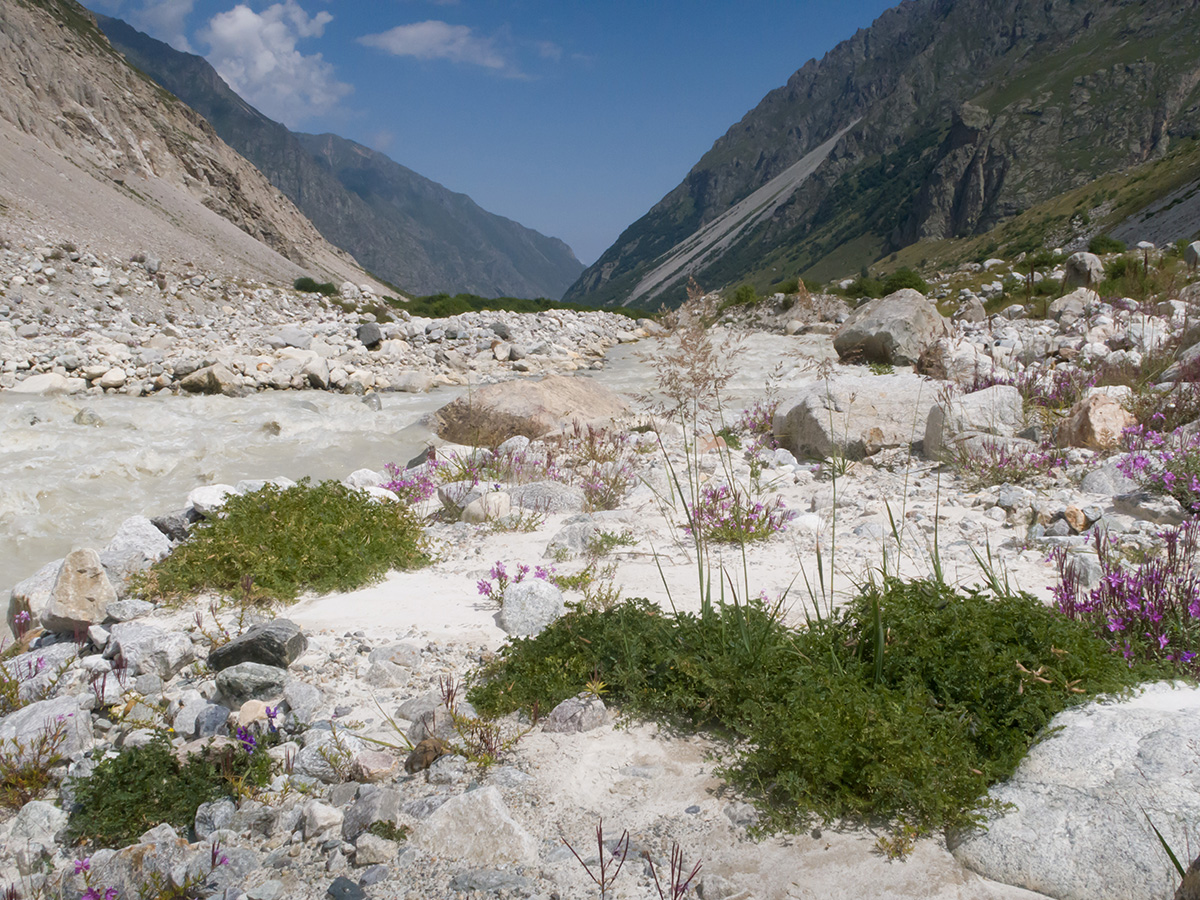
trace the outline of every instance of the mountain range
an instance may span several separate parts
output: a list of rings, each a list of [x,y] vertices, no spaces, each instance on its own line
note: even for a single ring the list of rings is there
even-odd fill
[[[1200,226],[1200,3],[1187,0],[906,0],[817,60],[810,60],[718,139],[679,185],[627,229],[566,293],[564,300],[650,307],[681,300],[689,276],[710,288],[748,281],[762,288],[799,276],[820,280],[857,273],[860,267],[959,261],[969,257],[1030,250],[1043,244],[1085,246],[1089,237],[1104,231],[1129,240],[1193,238]]]
[[[198,265],[237,276],[287,282],[307,273],[322,280],[368,282],[369,277],[349,254],[329,244],[289,199],[221,139],[201,116],[125,62],[97,27],[91,13],[72,0],[6,0],[0,4],[0,227],[11,236],[23,234],[41,243],[64,241],[84,243],[97,253],[147,252],[167,264]]]
[[[97,14],[96,20],[111,43],[129,62],[206,118],[223,140],[249,160],[307,216],[326,239],[349,252],[371,272],[411,293],[464,292],[490,297],[503,296],[559,298],[584,269],[567,244],[480,208],[469,196],[452,191],[395,162],[383,154],[333,134],[312,135],[293,132],[264,115],[237,95],[206,60],[149,37],[120,20]]]

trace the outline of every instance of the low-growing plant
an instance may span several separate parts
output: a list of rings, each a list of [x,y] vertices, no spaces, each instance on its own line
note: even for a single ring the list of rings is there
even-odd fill
[[[270,483],[258,491],[228,498],[219,516],[198,523],[190,537],[163,560],[155,564],[142,586],[143,593],[175,598],[210,590],[232,592],[249,576],[248,602],[290,601],[306,588],[322,592],[353,589],[382,577],[392,568],[413,568],[426,562],[425,541],[420,521],[407,504],[381,501],[331,480],[314,485],[306,479],[286,490]]]
[[[406,841],[411,831],[411,827],[407,825],[398,825],[388,820],[380,820],[371,824],[367,829],[368,833],[381,838],[399,843]]]
[[[1162,554],[1131,565],[1124,563],[1107,533],[1097,532],[1094,540],[1102,574],[1097,587],[1087,591],[1082,588],[1076,567],[1062,548],[1055,548],[1052,557],[1058,565],[1060,579],[1054,590],[1055,607],[1067,617],[1087,624],[1132,666],[1136,662],[1158,663],[1193,677],[1200,672],[1200,572],[1196,556],[1200,541],[1200,521],[1193,518],[1178,528],[1171,528],[1160,534],[1164,547]]]
[[[320,283],[308,276],[303,276],[295,280],[293,286],[295,290],[307,293],[317,293],[329,297],[339,294],[337,287],[331,282]]]
[[[1200,434],[1188,434],[1182,429],[1166,434],[1141,425],[1135,425],[1125,430],[1123,437],[1129,452],[1117,462],[1118,470],[1150,491],[1174,497],[1190,515],[1200,514]]]
[[[688,534],[698,529],[705,540],[717,543],[741,543],[765,540],[776,534],[786,530],[786,524],[793,514],[786,507],[781,497],[777,496],[766,501],[754,499],[746,488],[736,485],[709,483],[702,488],[698,502],[688,508]]]
[[[482,579],[477,582],[477,590],[480,595],[498,606],[502,604],[505,591],[510,584],[520,583],[532,572],[534,578],[542,580],[551,580],[553,576],[553,570],[538,566],[531,570],[530,566],[518,563],[511,577],[506,566],[502,561],[496,561],[489,572],[490,579]]]
[[[395,493],[406,503],[412,505],[425,501],[436,494],[438,485],[443,480],[438,477],[443,464],[432,456],[422,465],[408,470],[393,463],[387,463],[384,468],[390,480],[383,482],[380,486]]]
[[[629,854],[629,833],[626,829],[612,846],[607,845],[603,836],[603,820],[599,819],[596,829],[597,853],[594,870],[592,865],[585,861],[565,837],[561,838],[564,844],[583,868],[586,873],[598,888],[600,900],[606,900]]]
[[[1124,253],[1126,249],[1126,244],[1122,241],[1116,239],[1108,235],[1097,235],[1090,240],[1088,247],[1088,251],[1094,254],[1101,255],[1115,253]]]
[[[637,540],[630,529],[624,529],[618,532],[601,530],[596,532],[588,539],[586,552],[589,557],[597,559],[606,556],[619,547],[631,547],[637,545]]]
[[[18,809],[28,802],[42,796],[55,780],[54,770],[67,761],[61,752],[67,736],[67,719],[60,715],[55,721],[47,723],[29,743],[21,742],[15,737],[0,739],[0,808]]]
[[[147,744],[123,749],[116,755],[101,759],[92,774],[73,783],[77,802],[67,830],[71,841],[101,847],[117,847],[134,842],[145,831],[164,822],[178,828],[190,828],[199,804],[235,794],[237,789],[267,785],[271,772],[271,758],[262,747],[247,749],[243,742],[221,747],[212,746],[202,753],[192,753],[182,763],[177,757],[166,733],[158,730]]]
[[[1050,450],[1022,445],[1010,446],[1000,438],[994,441],[986,439],[976,444],[959,444],[954,450],[951,457],[952,465],[971,489],[1006,483],[1015,484],[1026,482],[1037,476],[1048,474],[1052,469],[1066,467],[1065,454]]]
[[[553,705],[577,694],[585,683],[602,677],[612,699],[629,713],[709,729],[732,740],[721,774],[758,803],[768,828],[794,828],[816,819],[898,820],[921,829],[969,825],[988,807],[987,786],[1009,775],[1053,714],[1098,692],[1119,690],[1142,677],[1093,635],[1089,626],[1066,618],[1026,594],[956,590],[935,579],[906,582],[887,577],[863,586],[850,605],[797,630],[782,625],[776,609],[755,601],[711,607],[700,614],[665,614],[646,600],[629,600],[607,611],[572,611],[532,638],[515,639],[479,673],[469,696],[478,709],[491,714]]]
[[[774,436],[773,429],[774,416],[779,404],[777,399],[769,398],[756,401],[750,408],[743,410],[735,426],[735,430],[749,436],[751,440],[750,453],[756,453],[762,450],[777,450],[778,443]]]

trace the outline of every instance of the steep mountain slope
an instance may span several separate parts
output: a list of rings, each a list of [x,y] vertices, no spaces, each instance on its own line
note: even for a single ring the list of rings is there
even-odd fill
[[[236,94],[204,58],[178,51],[114,18],[96,17],[112,44],[131,62],[206,118],[228,143],[248,158],[310,218],[327,239],[351,252],[370,270],[414,293],[467,292],[488,296],[559,297],[584,269],[566,244],[484,210],[465,195],[455,193],[371,150],[337,136],[296,134],[260,113]]]
[[[848,272],[917,241],[979,234],[1049,198],[1106,174],[1162,156],[1175,143],[1200,137],[1200,17],[1196,0],[906,0],[817,61],[812,59],[716,142],[680,185],[628,229],[567,293],[566,299],[644,305],[677,299],[689,274],[708,287],[746,278],[765,284],[801,274],[822,278]],[[770,196],[746,200],[791,169]]]
[[[298,210],[249,163],[223,143],[203,118],[131,68],[111,47],[88,12],[72,0],[14,0],[0,4],[0,131],[3,135],[0,197],[9,226],[47,229],[51,213],[55,230],[75,240],[92,238],[118,252],[130,252],[119,240],[141,239],[143,249],[184,259],[201,256],[233,273],[290,280],[306,271],[323,278],[365,280],[365,275],[350,256],[328,244]]]

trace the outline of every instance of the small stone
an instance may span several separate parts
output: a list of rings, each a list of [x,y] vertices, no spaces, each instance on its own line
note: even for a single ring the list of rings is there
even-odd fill
[[[376,750],[367,750],[356,755],[351,765],[351,775],[355,781],[363,783],[378,783],[389,779],[396,771],[399,765],[398,759],[389,752]]]
[[[1088,524],[1084,511],[1075,506],[1068,506],[1063,513],[1063,518],[1068,524],[1074,533],[1078,533],[1084,531]]]
[[[349,879],[343,876],[339,876],[330,885],[325,894],[334,900],[366,900],[367,895],[361,887]]]
[[[449,745],[443,739],[431,737],[420,741],[409,754],[404,763],[404,768],[407,773],[412,774],[428,769],[435,761],[451,752]]]
[[[592,730],[602,725],[606,717],[606,706],[600,698],[586,693],[582,693],[574,697],[566,699],[556,706],[543,722],[543,730],[547,732],[576,733]]]
[[[242,635],[215,649],[209,654],[208,664],[211,669],[218,671],[240,663],[251,662],[283,669],[287,668],[307,649],[308,641],[298,625],[286,619],[280,618],[263,625],[254,626]]]
[[[396,857],[400,846],[397,842],[385,839],[368,833],[360,834],[355,843],[356,852],[355,857],[355,864],[359,866],[368,866],[388,863]]]

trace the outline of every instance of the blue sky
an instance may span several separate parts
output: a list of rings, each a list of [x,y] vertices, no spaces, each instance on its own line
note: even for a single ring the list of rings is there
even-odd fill
[[[240,94],[263,112],[299,131],[336,133],[384,152],[399,163],[472,198],[483,207],[568,242],[584,264],[593,262],[627,227],[677,184],[716,139],[798,68],[873,21],[894,0],[794,0],[790,2],[650,2],[555,0],[177,0],[83,0],[90,8],[120,17],[163,41],[206,57]]]

